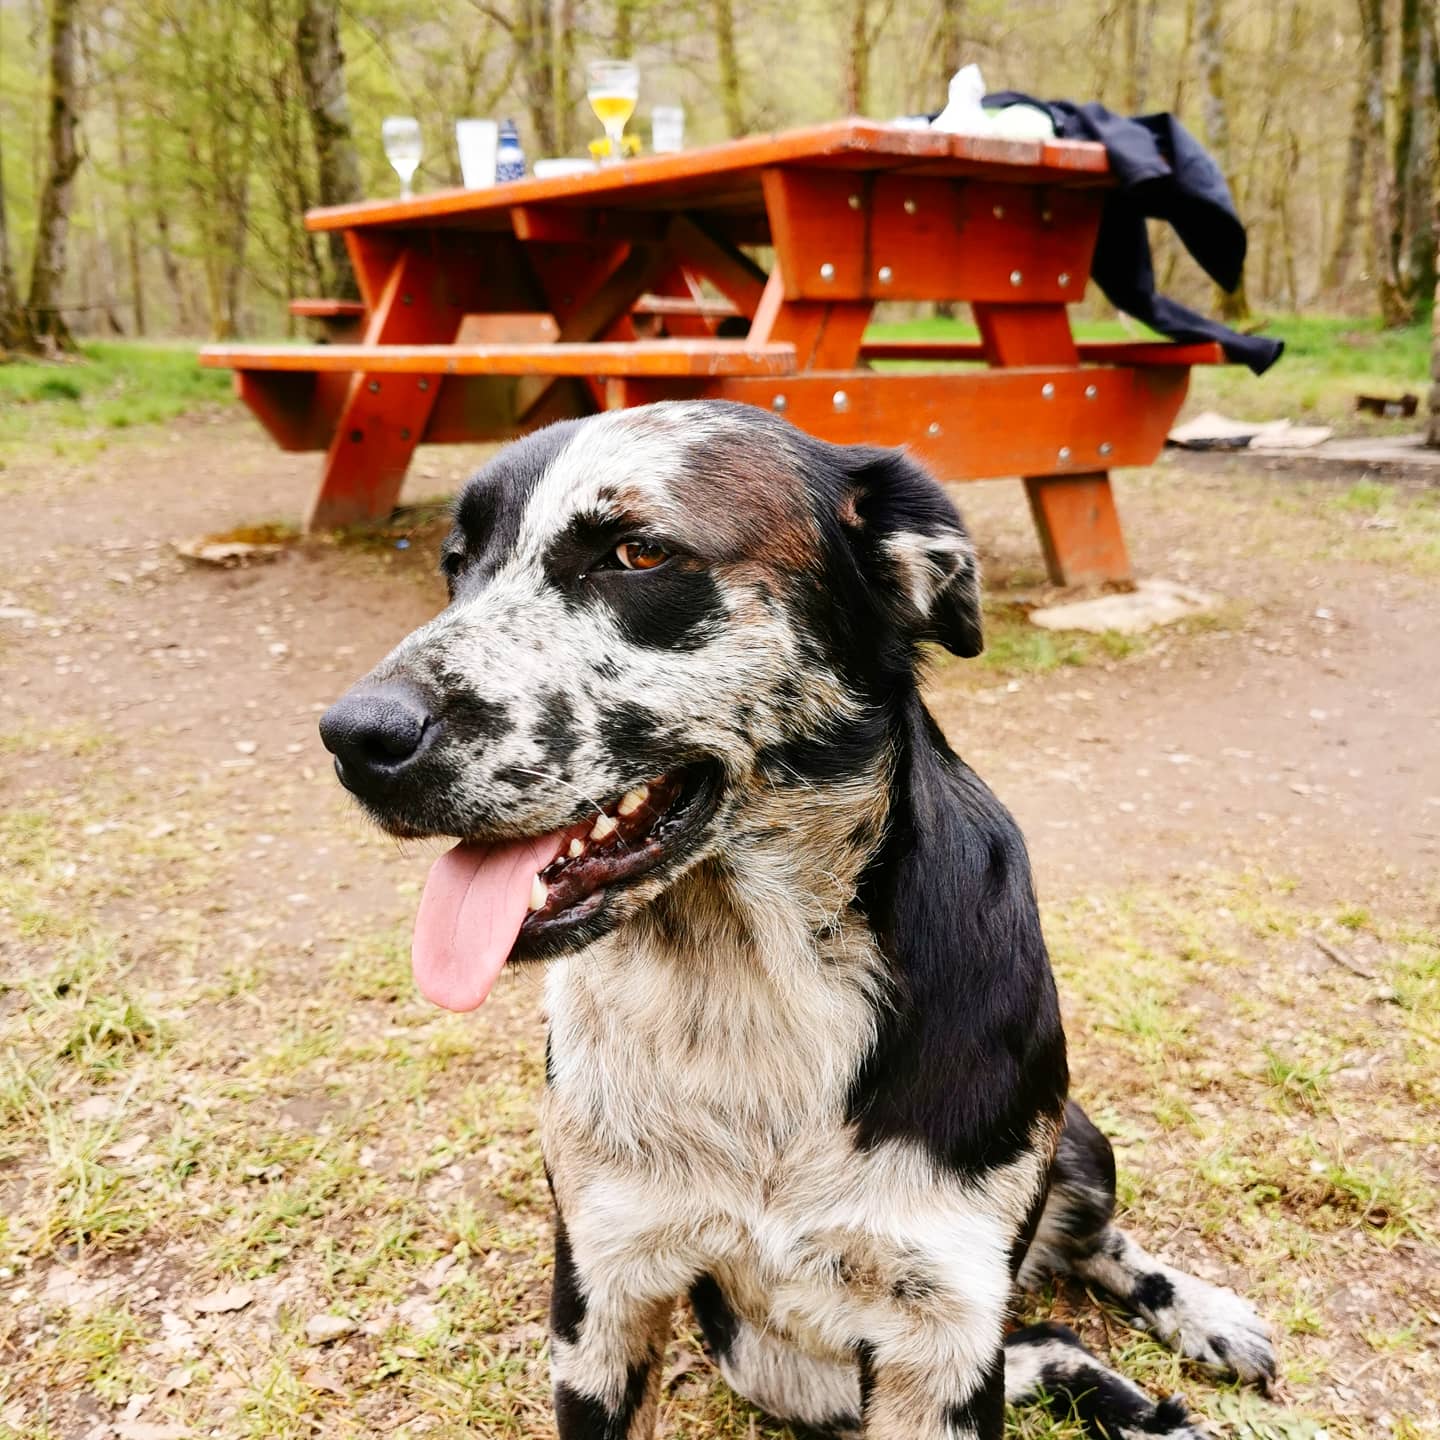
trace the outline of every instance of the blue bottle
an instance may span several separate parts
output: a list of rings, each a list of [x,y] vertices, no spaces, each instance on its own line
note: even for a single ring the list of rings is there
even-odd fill
[[[522,179],[526,174],[525,156],[519,140],[518,129],[513,119],[506,119],[500,126],[496,162],[496,181],[500,183]]]

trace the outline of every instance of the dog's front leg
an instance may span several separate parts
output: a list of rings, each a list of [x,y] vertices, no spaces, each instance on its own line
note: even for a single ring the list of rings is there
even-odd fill
[[[992,1348],[956,1350],[941,1337],[933,1347],[908,1336],[898,1345],[894,1334],[885,1341],[863,1344],[858,1348],[864,1440],[1002,1440],[1004,1404],[1004,1354],[998,1334]]]
[[[551,1308],[551,1359],[558,1440],[649,1440],[653,1433],[661,1364],[674,1300],[634,1293],[623,1273],[611,1272],[609,1280],[593,1266],[582,1276],[563,1218],[556,1213],[555,1261]]]

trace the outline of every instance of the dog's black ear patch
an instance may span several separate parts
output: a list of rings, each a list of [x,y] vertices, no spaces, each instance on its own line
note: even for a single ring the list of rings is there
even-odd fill
[[[841,513],[877,582],[885,585],[918,639],[936,641],[954,654],[970,659],[984,649],[976,550],[959,514],[938,483],[922,467],[902,451],[854,445],[841,451],[851,483]]]

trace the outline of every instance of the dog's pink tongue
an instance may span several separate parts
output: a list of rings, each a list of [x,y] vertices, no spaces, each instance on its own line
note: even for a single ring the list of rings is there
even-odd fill
[[[551,863],[559,853],[563,837],[559,832],[539,838],[492,845],[461,843],[436,860],[429,874],[415,923],[411,962],[418,989],[433,1003],[453,1011],[471,1011],[480,1005],[490,992],[515,943],[527,913],[535,875]]]

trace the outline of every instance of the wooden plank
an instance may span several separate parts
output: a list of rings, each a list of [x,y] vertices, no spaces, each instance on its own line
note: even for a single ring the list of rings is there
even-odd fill
[[[1217,343],[1183,344],[1165,341],[1081,341],[1077,342],[1076,348],[1081,363],[1138,366],[1160,366],[1185,367],[1226,363],[1223,351]],[[860,353],[864,361],[981,362],[986,359],[985,347],[981,341],[951,341],[936,339],[885,339],[864,341]]]
[[[973,305],[972,312],[980,334],[985,357],[990,364],[1000,366],[1032,366],[1052,364],[1077,364],[1079,357],[1064,304],[1049,304]]]
[[[759,172],[768,166],[790,164],[863,170],[922,165],[940,168],[942,173],[991,175],[1064,186],[1108,183],[1108,163],[1102,146],[1080,141],[1008,141],[949,135],[852,119],[818,126],[747,138],[669,155],[650,156],[576,176],[526,180],[475,190],[445,190],[405,200],[370,201],[310,211],[305,220],[311,230],[421,226],[443,221],[507,227],[510,207],[554,203],[585,203],[642,207],[681,193],[704,204],[704,196],[753,195],[754,208],[759,208]]]
[[[638,211],[602,210],[569,206],[517,205],[510,209],[511,225],[516,238],[524,242],[558,244],[585,244],[627,242],[659,243],[671,219],[669,214]]]
[[[1061,477],[1025,477],[1025,488],[1049,575],[1055,583],[1073,586],[1125,581],[1131,577],[1131,567],[1108,473],[1099,472]]]
[[[566,344],[599,341],[633,341],[636,333],[628,316],[636,300],[662,279],[670,263],[662,247],[618,245],[593,252],[584,247],[528,246],[528,259],[559,326],[559,341]],[[554,379],[537,375],[521,382],[516,393],[520,419],[540,404]],[[604,406],[604,387],[588,377],[585,381],[597,408]]]
[[[762,180],[776,249],[786,267],[786,299],[822,302],[947,299],[1002,303],[1070,303],[1083,297],[1100,217],[1099,193],[979,182],[915,179],[905,175],[856,176],[791,167],[768,170]]]
[[[739,249],[712,235],[693,216],[682,215],[675,217],[668,239],[674,253],[686,270],[710,282],[733,303],[739,313],[752,317],[759,304],[767,279],[763,270]]]
[[[282,450],[294,452],[326,449],[334,436],[338,419],[348,397],[351,377],[347,374],[236,371],[235,378],[236,394],[256,416]]]
[[[768,407],[809,432],[836,442],[907,446],[943,479],[958,481],[1016,475],[1074,475],[1113,465],[1146,466],[1158,455],[1186,391],[1187,371],[1125,367],[1085,370],[1059,367],[936,374],[856,372],[800,373],[787,380],[736,378],[714,380],[703,385],[702,394]]]
[[[1151,462],[1125,460],[1116,448],[1098,451],[1092,463],[1087,448],[1067,444],[1068,458],[1080,475],[1058,480],[1050,474],[1054,467],[1022,467],[1028,499],[1051,582],[1065,586],[1130,580],[1131,568],[1107,470],[1110,465]],[[1063,306],[1021,305],[975,305],[972,309],[988,361],[995,366],[1029,366],[1051,363],[1073,364],[1080,358]],[[1130,370],[1150,382],[1137,398],[1133,420],[1135,427],[1164,422],[1154,453],[1158,453],[1188,389],[1188,368]],[[1093,402],[1100,398],[1096,381],[1085,379],[1085,398]]]
[[[366,312],[364,303],[359,301],[323,298],[297,298],[289,301],[289,312],[297,317],[322,319],[363,317]]]
[[[983,181],[917,180],[902,174],[876,175],[865,212],[869,227],[863,292],[877,299],[912,300],[942,298],[1003,302],[1048,300],[1072,304],[1083,297],[1099,225],[1103,196],[1100,192]]]
[[[641,296],[633,308],[633,313],[666,317],[728,318],[742,314],[729,300],[709,300],[690,296],[649,294]]]
[[[306,529],[330,529],[382,518],[394,509],[411,456],[428,421],[435,397],[435,384],[429,376],[392,376],[364,372],[353,375],[346,400],[337,420],[321,478],[306,518]],[[437,262],[433,251],[417,247],[404,250],[397,259],[372,311],[364,346],[351,347],[370,359],[378,346],[446,342],[454,339],[464,313],[445,265]]]
[[[243,345],[207,347],[201,354],[201,365],[247,371],[362,372],[372,375],[458,375],[647,376],[788,375],[795,371],[795,348],[779,342],[760,346],[747,340],[671,339],[642,342],[574,343],[487,345],[340,345],[272,347]]]
[[[867,301],[854,304],[827,304],[786,299],[785,264],[778,251],[764,294],[752,320],[749,338],[754,343],[788,343],[795,347],[799,372],[814,369],[849,370],[857,364],[861,342],[873,309]]]

